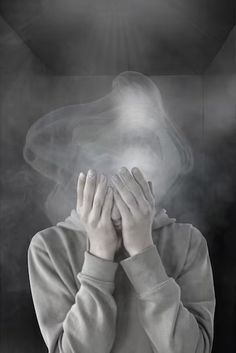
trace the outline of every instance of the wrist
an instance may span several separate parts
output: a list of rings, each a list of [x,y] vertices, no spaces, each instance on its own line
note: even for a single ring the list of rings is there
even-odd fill
[[[103,247],[96,245],[90,244],[89,253],[91,253],[91,254],[106,260],[110,260],[113,261],[114,259],[115,251],[112,249],[107,249],[104,247]]]
[[[141,253],[149,247],[155,244],[153,243],[155,242],[151,241],[147,243],[146,244],[141,246],[142,245],[138,246],[133,246],[127,249],[126,249],[130,256],[133,256],[137,254]]]

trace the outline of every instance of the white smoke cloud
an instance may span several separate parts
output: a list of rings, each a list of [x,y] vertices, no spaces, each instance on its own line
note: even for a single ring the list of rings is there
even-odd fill
[[[106,174],[109,178],[124,165],[129,169],[137,165],[147,179],[152,181],[154,193],[159,202],[164,198],[166,193],[174,184],[179,182],[182,176],[191,170],[193,166],[193,158],[191,149],[185,139],[167,115],[163,106],[159,89],[151,79],[140,73],[131,71],[127,71],[120,74],[113,80],[112,91],[101,99],[85,104],[70,105],[53,111],[39,119],[28,131],[23,152],[24,159],[35,169],[45,176],[53,180],[56,184],[55,188],[48,197],[46,203],[46,208],[49,218],[54,221],[66,216],[75,205],[76,201],[76,184],[79,171],[87,172],[90,167]]]

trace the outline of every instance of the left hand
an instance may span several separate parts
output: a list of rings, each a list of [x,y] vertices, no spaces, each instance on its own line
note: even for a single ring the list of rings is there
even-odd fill
[[[132,175],[127,168],[122,167],[118,174],[114,175],[111,180],[115,187],[114,190],[114,195],[115,201],[121,215],[122,221],[122,233],[124,246],[130,255],[131,256],[143,251],[147,247],[154,244],[152,237],[152,225],[156,211],[155,206],[155,199],[150,186],[139,169],[137,168],[131,168]]]

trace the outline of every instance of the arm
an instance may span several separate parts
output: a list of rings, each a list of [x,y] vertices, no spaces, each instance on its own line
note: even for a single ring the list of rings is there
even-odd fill
[[[102,259],[93,255],[86,250],[84,254],[84,261],[82,269],[77,276],[81,284],[80,288],[76,294],[65,284],[55,269],[53,264],[44,246],[41,238],[38,233],[31,241],[28,251],[28,266],[31,290],[37,318],[42,336],[48,348],[48,353],[106,353],[110,352],[115,336],[115,329],[117,309],[115,301],[112,295],[114,288],[114,278],[118,263],[108,260]]]
[[[138,307],[141,323],[150,340],[154,352],[163,353],[210,353],[212,348],[213,340],[213,325],[215,305],[215,297],[212,272],[206,241],[198,229],[192,226],[192,231],[188,254],[183,270],[176,280],[167,276],[159,254],[155,245],[151,245],[142,252],[125,259],[120,262],[127,274],[134,287],[138,300]]]

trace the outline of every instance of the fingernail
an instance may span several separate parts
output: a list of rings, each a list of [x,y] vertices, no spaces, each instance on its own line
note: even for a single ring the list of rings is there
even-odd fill
[[[139,170],[135,167],[133,167],[132,170],[132,172],[137,173],[138,171]]]
[[[85,176],[83,172],[80,172],[79,177],[80,179],[84,179]]]
[[[124,167],[123,167],[118,171],[123,174],[127,172],[127,169]]]
[[[89,177],[91,177],[95,176],[95,171],[93,169],[89,169],[88,174]]]

